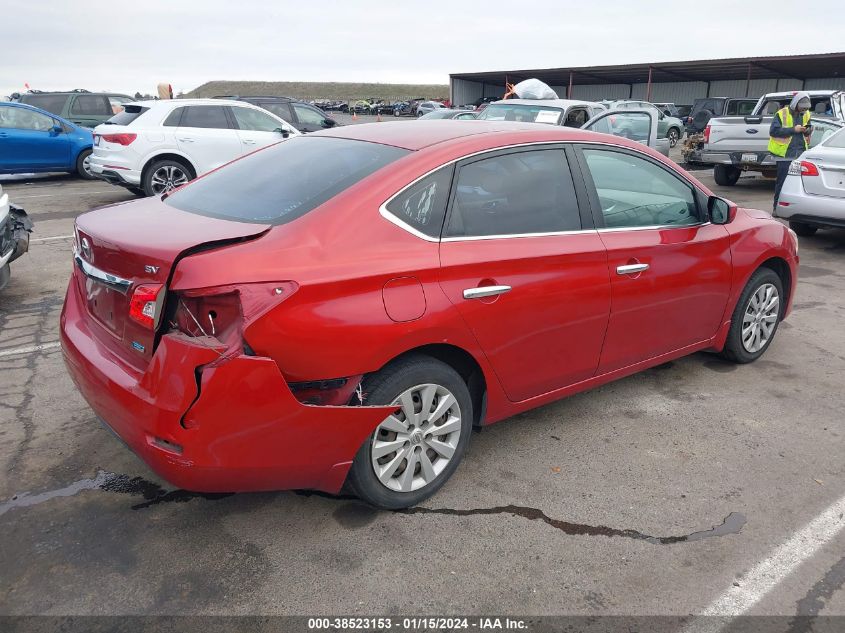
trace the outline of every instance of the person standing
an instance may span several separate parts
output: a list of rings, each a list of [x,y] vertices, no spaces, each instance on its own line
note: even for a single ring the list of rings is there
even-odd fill
[[[774,210],[777,205],[779,196],[792,161],[800,156],[809,146],[809,141],[812,130],[810,123],[811,116],[810,112],[811,102],[809,95],[805,92],[796,92],[789,105],[780,109],[775,113],[770,128],[770,138],[768,146],[768,151],[775,156],[777,167],[777,177],[773,205]]]

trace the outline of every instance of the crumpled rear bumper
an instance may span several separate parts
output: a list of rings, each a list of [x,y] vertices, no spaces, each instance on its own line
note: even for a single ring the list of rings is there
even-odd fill
[[[77,284],[71,279],[61,318],[61,338],[65,361],[71,376],[94,412],[161,477],[181,488],[201,492],[234,492],[307,488],[339,493],[356,452],[371,432],[396,407],[349,407],[304,405],[294,397],[275,362],[268,358],[240,355],[224,360],[207,339],[199,339],[180,334],[164,334],[146,371],[129,367],[92,334],[91,328],[100,327],[89,318]]]
[[[10,205],[8,214],[0,218],[0,268],[18,258],[28,251],[30,235],[34,225],[22,208]]]

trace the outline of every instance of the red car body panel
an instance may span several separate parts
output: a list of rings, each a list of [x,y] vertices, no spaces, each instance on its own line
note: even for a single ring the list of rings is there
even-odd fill
[[[70,373],[95,412],[160,475],[178,486],[199,491],[232,491],[307,488],[339,492],[356,451],[392,407],[316,406],[300,403],[289,385],[367,375],[412,349],[456,350],[474,360],[482,374],[486,397],[483,425],[701,349],[722,349],[733,310],[747,280],[763,262],[774,257],[787,266],[793,291],[797,280],[797,256],[786,228],[754,211],[735,210],[731,224],[634,231],[587,231],[541,237],[455,241],[423,240],[379,215],[379,207],[394,194],[431,170],[472,154],[515,144],[562,142],[612,144],[643,152],[676,172],[708,196],[711,192],[668,160],[635,142],[554,126],[439,121],[431,123],[349,126],[316,134],[371,141],[415,150],[290,223],[277,226],[218,220],[184,212],[153,198],[87,213],[77,220],[78,233],[93,242],[93,264],[138,283],[166,283],[168,295],[234,288],[244,307],[243,349],[213,338],[174,333],[166,323],[140,352],[127,343],[139,334],[131,320],[116,317],[104,325],[92,300],[104,294],[77,268],[72,276],[60,323],[63,349]],[[514,291],[491,300],[463,300],[464,289],[493,284],[511,285]],[[616,275],[615,267],[635,260],[652,264],[649,272],[636,277]],[[126,298],[112,297],[110,308],[123,309]]]

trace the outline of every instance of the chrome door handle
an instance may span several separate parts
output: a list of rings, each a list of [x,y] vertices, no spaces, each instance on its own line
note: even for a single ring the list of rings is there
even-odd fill
[[[644,264],[641,263],[637,264],[633,264],[617,266],[616,270],[617,274],[621,275],[634,274],[638,273],[643,272],[649,269],[649,264]]]
[[[185,137],[187,138],[179,138],[178,140],[182,142],[194,142],[194,140],[193,138],[189,138]]]
[[[244,139],[243,142],[245,144],[255,144],[256,142],[256,140],[252,139]]]
[[[509,292],[512,289],[511,286],[500,285],[498,286],[486,286],[467,289],[463,290],[463,297],[466,299],[475,299],[495,296]]]

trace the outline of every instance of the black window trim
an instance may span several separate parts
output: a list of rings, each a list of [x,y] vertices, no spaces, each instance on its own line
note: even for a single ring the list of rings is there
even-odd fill
[[[629,148],[608,143],[573,143],[581,173],[586,188],[596,230],[601,233],[606,232],[638,231],[643,230],[687,229],[705,226],[711,223],[706,211],[708,197],[692,182],[679,174],[675,173],[659,161],[647,154]],[[583,152],[587,149],[596,149],[606,151],[613,151],[645,160],[662,169],[676,179],[692,189],[699,221],[697,223],[680,225],[674,224],[638,226],[634,227],[607,227],[598,197],[597,192]]]
[[[194,126],[189,126],[185,125],[184,127],[192,127],[192,129],[217,129],[238,131],[238,129],[234,115],[230,110],[230,106],[226,105],[208,104],[203,103],[201,104],[188,104],[183,106],[183,111],[180,117],[178,127],[183,127],[183,122],[187,113],[188,108],[195,107],[219,107],[224,109],[224,118],[226,119],[228,126],[227,128],[197,128]]]
[[[596,231],[591,212],[591,207],[581,169],[575,149],[576,142],[568,141],[534,141],[487,149],[453,159],[428,171],[403,187],[391,196],[379,206],[379,214],[386,220],[417,237],[429,242],[441,243],[498,239],[542,237],[577,234]],[[486,236],[466,236],[444,237],[443,233],[450,219],[455,191],[455,180],[460,167],[470,163],[504,154],[543,149],[563,150],[569,167],[575,191],[582,229],[552,232],[490,235]],[[453,166],[452,178],[446,212],[439,237],[433,237],[421,232],[395,215],[387,209],[387,205],[426,177],[448,166]]]

